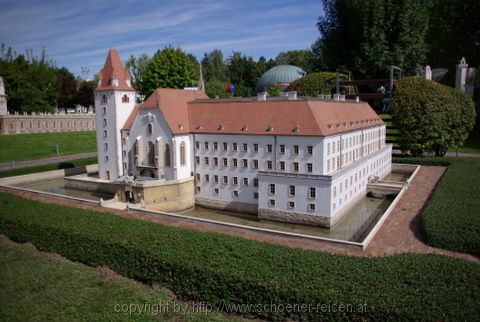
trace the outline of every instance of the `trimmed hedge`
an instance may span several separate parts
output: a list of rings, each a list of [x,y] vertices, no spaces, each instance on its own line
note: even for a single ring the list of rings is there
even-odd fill
[[[297,91],[298,95],[305,96],[309,96],[316,97],[321,94],[330,95],[336,93],[336,73],[332,72],[319,72],[315,73],[312,73],[305,76],[292,82],[287,89],[287,91]],[[342,80],[347,80],[347,75],[341,73],[338,77]],[[346,89],[343,86],[342,90]]]
[[[288,318],[319,321],[348,320],[378,320],[387,321],[410,320],[469,320],[477,318],[480,305],[480,266],[473,263],[437,255],[406,254],[381,258],[365,258],[336,255],[272,245],[214,233],[205,233],[165,226],[144,221],[127,219],[106,213],[41,203],[0,192],[0,232],[19,242],[31,242],[40,249],[58,253],[72,260],[80,261],[92,266],[107,266],[121,274],[149,284],[156,283],[172,289],[179,298],[206,302],[214,305],[229,304],[313,304],[351,303],[356,310],[359,305],[367,304],[367,312],[341,313],[337,311],[322,312],[250,311],[252,315],[277,320]]]

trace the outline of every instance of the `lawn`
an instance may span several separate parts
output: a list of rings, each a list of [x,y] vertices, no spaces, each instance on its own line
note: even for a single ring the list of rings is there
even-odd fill
[[[475,320],[479,318],[480,296],[480,265],[461,260],[438,255],[406,254],[380,258],[351,257],[285,247],[213,233],[206,233],[124,218],[106,213],[36,202],[6,193],[0,193],[0,232],[19,242],[31,242],[42,250],[58,253],[72,260],[79,261],[94,267],[107,266],[120,274],[148,284],[157,284],[171,289],[178,298],[197,301],[201,300],[224,308],[232,304],[269,305],[309,305],[315,309],[291,311],[254,306],[247,311],[251,314],[271,319],[321,320],[326,321],[345,319],[393,321],[406,320]],[[319,309],[321,304],[337,309]],[[345,304],[343,312],[338,308]]]
[[[42,133],[28,134],[6,135],[0,135],[0,163],[3,162],[29,160],[56,156],[56,145],[59,144],[59,155],[68,155],[96,151],[96,131],[85,131],[83,132],[62,132]]]
[[[168,289],[157,290],[129,279],[111,273],[104,269],[96,269],[77,263],[66,260],[58,256],[40,252],[31,246],[16,244],[0,236],[0,301],[0,321],[7,321],[148,321],[177,321],[181,318],[190,321],[224,321],[223,316],[217,313],[206,314],[200,313],[183,315],[173,310],[174,303],[172,299],[172,294]],[[146,304],[155,304],[149,312],[129,314],[126,309],[116,305],[122,305],[131,303],[139,305]],[[186,307],[187,303],[176,301],[177,307]],[[160,303],[163,304],[163,310],[160,309]]]
[[[0,171],[0,178],[15,176],[34,173],[49,171],[63,169],[73,168],[78,167],[95,164],[97,163],[97,157],[88,158],[80,159],[58,163],[55,163],[46,165],[31,167],[24,168],[20,168],[12,170]]]
[[[457,151],[461,153],[471,153],[480,154],[480,140],[471,139],[467,139],[464,144],[463,146],[458,147],[458,149],[454,148],[450,148],[449,151],[451,152],[455,152]]]
[[[422,224],[426,242],[432,246],[472,254],[480,257],[480,158],[396,158],[395,162],[437,165],[449,165],[446,173],[435,190],[433,195],[422,215]]]

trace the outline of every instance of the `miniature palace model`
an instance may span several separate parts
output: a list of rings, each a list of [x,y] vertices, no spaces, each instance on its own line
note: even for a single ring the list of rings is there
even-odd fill
[[[385,144],[386,126],[368,103],[339,99],[298,98],[295,92],[286,93],[279,97],[267,98],[264,92],[253,98],[209,99],[203,91],[195,89],[157,89],[141,104],[135,105],[135,89],[131,86],[129,74],[122,64],[116,51],[111,49],[99,77],[99,83],[95,93],[99,178],[117,184],[117,198],[125,202],[144,203],[146,208],[167,211],[177,211],[190,208],[195,205],[257,214],[259,218],[295,223],[332,227],[353,204],[365,196],[367,184],[374,177],[382,178],[391,172],[391,145]]]

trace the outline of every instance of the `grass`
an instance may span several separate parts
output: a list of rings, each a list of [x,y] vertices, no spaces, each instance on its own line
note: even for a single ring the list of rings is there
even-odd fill
[[[0,237],[0,290],[0,320],[5,321],[116,321],[160,321],[184,319],[190,321],[224,321],[223,316],[217,313],[206,314],[187,312],[186,316],[173,310],[172,293],[166,289],[156,290],[139,283],[111,273],[104,269],[96,269],[77,263],[69,261],[54,255],[40,252],[31,246],[15,244],[4,237]],[[165,309],[161,311],[159,306],[148,312],[130,314],[122,311],[121,304],[163,304]],[[176,301],[175,303],[185,308],[187,303]]]
[[[23,168],[20,168],[12,170],[0,171],[0,178],[15,176],[35,173],[49,171],[79,167],[88,165],[97,164],[97,160],[96,156],[91,158],[86,158],[69,161],[66,162],[56,163],[39,166]]]
[[[432,246],[471,254],[480,257],[480,158],[395,158],[395,162],[448,166],[447,171],[435,190],[431,199],[422,214],[422,225],[426,242]]]
[[[68,155],[96,151],[96,131],[85,131],[83,132],[60,132],[42,133],[28,134],[6,135],[0,135],[0,151],[3,151],[0,155],[0,163],[12,161],[20,161],[44,158],[56,156],[56,144],[59,144],[59,155]]]
[[[380,258],[351,257],[285,247],[213,233],[205,233],[119,217],[111,214],[37,202],[1,192],[0,232],[17,241],[24,242],[29,241],[41,249],[58,253],[72,260],[80,261],[92,266],[107,266],[121,274],[149,284],[157,284],[171,289],[179,298],[205,302],[213,304],[310,304],[315,307],[319,304],[353,304],[353,312],[321,311],[296,312],[255,310],[249,312],[258,316],[280,320],[286,318],[329,321],[342,319],[395,321],[402,320],[471,320],[477,319],[480,302],[480,265],[462,260],[437,255],[405,254]],[[359,312],[357,307],[365,304],[367,310]]]
[[[480,154],[480,140],[471,139],[467,139],[464,144],[463,146],[458,147],[458,149],[452,148],[449,149],[450,152],[455,152],[457,151],[461,153],[471,153]]]

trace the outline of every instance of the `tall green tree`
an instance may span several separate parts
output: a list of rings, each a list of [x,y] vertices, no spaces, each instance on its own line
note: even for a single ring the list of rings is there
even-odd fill
[[[428,24],[427,0],[323,0],[325,14],[319,18],[317,26],[321,35],[315,43],[313,52],[316,59],[323,61],[328,69],[332,70],[338,67],[349,67],[359,72],[361,76],[371,77],[384,76],[386,65],[395,65],[403,69],[406,74],[415,74],[418,65],[424,64],[427,50],[426,41],[426,36]]]
[[[164,49],[158,50],[146,66],[141,80],[138,87],[141,94],[147,97],[157,88],[161,87],[166,88],[182,88],[187,86],[191,86],[196,84],[197,67],[189,56],[179,48],[165,47]]]
[[[57,70],[58,77],[59,93],[58,102],[57,100],[58,107],[68,107],[72,106],[74,102],[73,99],[77,91],[77,85],[78,87],[77,81],[74,75],[67,69],[67,68],[63,67]]]
[[[292,50],[281,52],[276,56],[275,60],[277,65],[284,64],[288,64],[297,66],[301,68],[306,72],[309,73],[313,72],[314,68],[314,57],[312,51],[308,49],[303,50]]]
[[[219,49],[214,49],[209,53],[205,53],[203,58],[201,62],[205,81],[210,82],[208,81],[228,82],[229,78],[228,77],[228,71],[227,66],[224,60],[223,53]]]
[[[125,63],[125,66],[129,72],[132,79],[132,84],[134,88],[138,88],[137,87],[140,83],[143,77],[143,74],[150,60],[150,58],[147,53],[143,53],[138,56],[136,56],[130,55],[130,56]]]
[[[256,62],[252,57],[247,57],[239,52],[233,52],[228,61],[228,72],[230,80],[235,86],[235,96],[250,96],[254,95],[255,91],[255,87],[256,83],[261,75]]]

